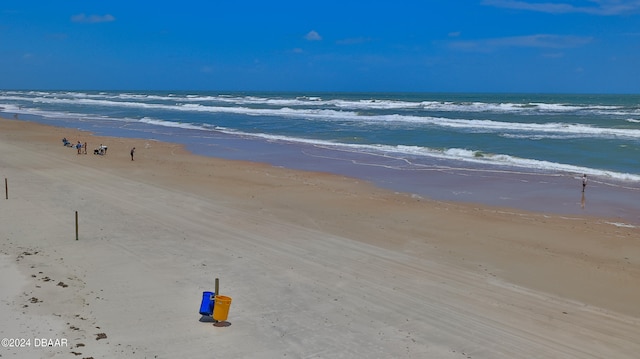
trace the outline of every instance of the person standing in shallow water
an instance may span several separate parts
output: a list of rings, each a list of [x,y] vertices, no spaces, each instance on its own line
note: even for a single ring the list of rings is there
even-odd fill
[[[135,147],[133,147],[130,152],[132,162],[134,159],[134,157]]]
[[[585,174],[583,174],[582,181],[582,192],[585,192],[585,190],[587,183],[587,175]]]

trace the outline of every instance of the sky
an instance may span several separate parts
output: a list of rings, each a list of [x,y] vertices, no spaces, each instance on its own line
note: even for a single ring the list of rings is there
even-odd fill
[[[0,7],[0,89],[83,90],[153,90],[391,92],[463,92],[640,94],[640,0],[412,0],[338,1],[192,0],[170,1],[2,0]]]

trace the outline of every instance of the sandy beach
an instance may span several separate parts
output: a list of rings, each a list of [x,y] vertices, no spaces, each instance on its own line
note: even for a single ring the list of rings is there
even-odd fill
[[[608,218],[560,216],[467,204],[452,204],[384,190],[359,180],[322,173],[294,171],[255,163],[222,160],[190,154],[179,145],[148,140],[98,137],[88,133],[4,118],[0,123],[0,180],[6,180],[8,192],[0,196],[0,337],[14,339],[0,349],[1,358],[529,358],[636,358],[640,357],[640,229],[616,225]],[[220,279],[220,294],[233,298],[226,324],[218,327],[198,314],[203,291],[213,291],[215,278]],[[62,145],[61,138],[89,143],[86,156]],[[101,143],[109,147],[106,156],[92,154]],[[78,215],[78,241],[75,230],[75,211]],[[136,146],[135,161],[128,154]]]

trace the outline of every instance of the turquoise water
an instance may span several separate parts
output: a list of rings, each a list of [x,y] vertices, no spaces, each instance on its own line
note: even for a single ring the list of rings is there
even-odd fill
[[[640,95],[462,94],[336,93],[140,92],[46,91],[8,91],[0,91],[0,106],[5,117],[31,118],[39,122],[94,131],[99,134],[163,140],[186,144],[192,151],[207,155],[260,161],[297,168],[323,170],[359,176],[388,187],[448,199],[455,193],[456,199],[467,201],[483,201],[478,189],[466,197],[450,187],[445,194],[419,189],[434,183],[420,183],[422,176],[450,171],[467,176],[477,173],[501,173],[510,177],[530,175],[576,179],[584,173],[602,186],[636,191],[640,185]],[[497,198],[507,198],[500,189],[483,188]],[[449,181],[436,179],[438,185]]]

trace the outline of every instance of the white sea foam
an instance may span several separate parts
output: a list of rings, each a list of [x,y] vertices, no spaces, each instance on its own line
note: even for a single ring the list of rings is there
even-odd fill
[[[340,110],[419,109],[447,112],[530,112],[534,111],[543,112],[555,112],[562,113],[580,110],[584,111],[593,110],[611,111],[624,110],[619,106],[591,105],[570,105],[558,103],[541,103],[537,102],[525,103],[507,103],[463,102],[441,101],[411,101],[380,99],[359,99],[355,100],[343,99],[329,99],[325,100],[317,96],[281,97],[242,96],[224,95],[167,94],[109,93],[55,92],[33,91],[5,91],[0,94],[0,101],[7,95],[27,99],[36,97],[62,100],[89,99],[111,101],[116,106],[123,100],[198,103],[212,105],[216,103],[241,106],[253,105],[297,107],[333,107]]]
[[[535,133],[529,134],[501,133],[500,137],[516,139],[520,139],[533,140],[535,141],[548,139],[557,140],[563,140],[583,138],[586,136],[578,134],[539,134]]]
[[[213,130],[239,136],[260,138],[270,141],[279,141],[293,143],[298,143],[337,149],[342,148],[355,152],[368,153],[382,153],[401,159],[405,159],[409,156],[425,156],[444,159],[462,161],[485,165],[495,165],[521,168],[529,170],[534,169],[567,173],[585,173],[589,175],[616,180],[635,182],[640,182],[640,175],[595,169],[572,165],[539,160],[520,158],[504,154],[489,154],[478,151],[460,148],[436,149],[425,147],[400,145],[394,146],[378,144],[348,144],[331,141],[260,133],[251,133],[218,127],[214,127],[150,119],[146,119],[142,122],[155,125],[208,131]]]
[[[619,112],[623,114],[616,125],[625,120],[627,128],[640,121],[634,114],[639,110],[612,106],[592,105],[571,105],[535,102],[529,103],[509,103],[410,101],[381,99],[325,99],[319,96],[275,97],[205,94],[168,94],[57,92],[35,91],[0,91],[0,106],[8,113],[25,113],[51,118],[93,119],[131,122],[136,121],[150,125],[208,131],[214,130],[237,135],[257,137],[272,141],[283,141],[345,149],[356,152],[373,153],[383,153],[399,159],[424,156],[465,161],[481,164],[498,165],[573,173],[584,173],[605,178],[640,182],[640,175],[613,172],[547,161],[520,158],[503,154],[490,154],[471,149],[459,148],[436,149],[427,147],[402,145],[364,144],[346,144],[333,141],[241,131],[236,129],[217,127],[213,124],[199,124],[182,121],[161,120],[151,117],[148,110],[157,110],[175,114],[174,118],[189,118],[188,114],[230,114],[319,121],[334,121],[341,124],[376,125],[382,128],[398,127],[409,129],[454,129],[458,132],[491,133],[514,139],[536,139],[609,138],[640,139],[640,129],[629,129],[612,127],[604,128],[582,123],[547,122],[543,123],[509,122],[486,119],[448,118],[447,112],[457,112],[456,116],[464,117],[466,111],[489,118],[495,113],[523,113],[527,111],[557,113],[584,111]],[[122,118],[114,116],[80,113],[82,106],[104,109],[106,114],[115,111],[142,114],[141,118]],[[436,116],[421,115],[422,111],[442,111]],[[29,107],[22,108],[18,103],[30,103]],[[47,105],[56,110],[41,110]]]
[[[637,226],[624,223],[616,222],[607,222],[605,223],[613,225],[617,227],[630,228],[637,228]]]
[[[159,120],[148,118],[143,118],[138,121],[140,122],[152,125],[167,127],[182,128],[184,129],[203,130],[208,128],[205,126],[193,125],[193,124],[170,121]]]
[[[391,115],[363,115],[357,112],[328,109],[305,108],[301,109],[289,107],[269,108],[257,108],[241,106],[214,106],[197,103],[177,103],[173,104],[123,101],[122,98],[139,95],[118,94],[120,101],[91,98],[87,96],[73,96],[73,98],[43,97],[38,93],[30,100],[35,103],[82,105],[128,108],[166,110],[164,111],[215,113],[229,113],[253,116],[265,116],[323,120],[330,121],[351,121],[377,123],[390,122],[420,124],[482,132],[530,132],[526,135],[547,134],[545,135],[561,134],[586,137],[622,138],[640,138],[640,129],[604,128],[581,124],[555,123],[532,123],[506,122],[490,120],[468,119],[456,119],[441,117],[406,115],[395,114]],[[15,100],[12,96],[4,97]]]

